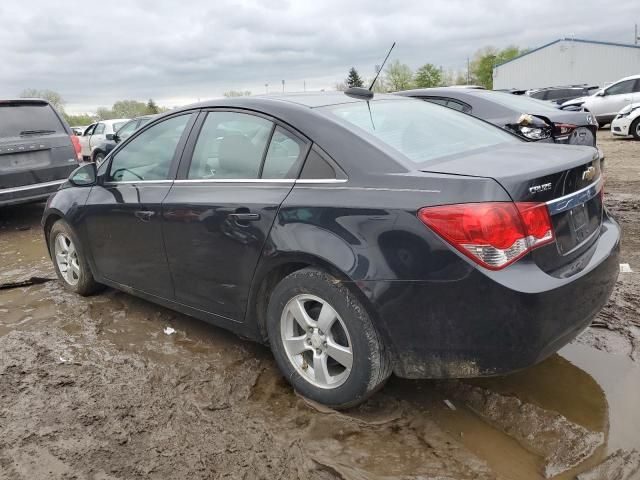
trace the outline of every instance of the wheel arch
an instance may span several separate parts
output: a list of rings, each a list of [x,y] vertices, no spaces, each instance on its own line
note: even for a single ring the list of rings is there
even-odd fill
[[[315,268],[325,271],[342,283],[358,299],[372,319],[375,325],[379,325],[378,319],[372,304],[354,280],[338,267],[325,259],[308,253],[297,252],[284,255],[280,255],[276,258],[261,262],[255,273],[250,291],[246,313],[246,319],[253,320],[257,338],[264,343],[268,343],[268,337],[266,325],[266,312],[271,293],[277,284],[287,276],[296,271],[306,268]]]
[[[51,255],[49,245],[49,235],[54,224],[59,220],[64,218],[63,213],[56,209],[51,209],[45,213],[42,223],[45,240],[47,247],[47,252],[51,258]]]

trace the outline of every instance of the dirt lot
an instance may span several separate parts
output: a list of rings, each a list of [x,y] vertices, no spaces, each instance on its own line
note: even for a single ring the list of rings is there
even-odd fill
[[[636,478],[640,445],[640,279],[638,273],[622,273],[610,303],[579,339],[539,365],[511,376],[464,382],[409,381],[392,378],[384,390],[358,409],[341,413],[309,404],[295,394],[280,376],[268,349],[126,294],[110,290],[88,299],[65,292],[56,281],[0,290],[0,479],[242,478],[381,479],[499,479],[572,478],[613,456],[597,471],[581,474],[580,479]],[[640,273],[640,142],[611,138],[608,131],[600,132],[601,143],[606,155],[606,204],[624,226],[622,260]],[[33,277],[54,278],[39,227],[42,204],[0,209],[0,283],[17,282]],[[614,477],[619,466],[626,476]],[[170,335],[163,331],[168,326],[176,330]]]

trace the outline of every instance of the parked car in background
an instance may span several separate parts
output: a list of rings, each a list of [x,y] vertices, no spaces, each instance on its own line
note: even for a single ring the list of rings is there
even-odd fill
[[[562,104],[562,109],[580,107],[594,114],[598,122],[601,127],[611,122],[616,116],[620,110],[631,103],[640,102],[640,75],[634,75],[622,79],[598,91],[592,95],[571,100]]]
[[[627,106],[622,109],[611,123],[611,134],[618,136],[625,136],[632,135],[636,140],[640,140],[640,102],[638,103],[634,103]]]
[[[77,136],[81,136],[83,134],[87,127],[85,125],[84,127],[78,126],[73,126],[75,127],[71,127],[72,132]]]
[[[561,104],[572,99],[589,96],[595,93],[600,88],[597,86],[575,85],[571,86],[550,87],[528,90],[525,94],[535,99],[547,101],[557,104]]]
[[[64,120],[47,101],[38,99],[18,99],[14,100],[0,100],[0,206],[42,200],[59,187],[76,167],[80,158],[80,147],[78,139]]]
[[[93,150],[91,160],[99,164],[103,161],[106,156],[113,150],[118,143],[127,139],[132,134],[155,117],[155,115],[146,115],[144,116],[137,117],[127,122],[118,130],[113,134],[107,134],[104,141],[96,145]]]
[[[454,89],[447,87],[437,88],[420,89],[397,92],[398,95],[412,97],[438,104],[475,116],[507,130],[527,140],[577,145],[596,146],[597,122],[591,113],[563,111],[548,103],[525,96],[495,91],[481,90]]]
[[[620,228],[603,207],[600,161],[594,148],[533,144],[477,118],[426,102],[356,89],[360,94],[331,92],[220,99],[173,110],[148,123],[119,145],[98,168],[94,162],[80,167],[48,202],[42,221],[48,246],[59,279],[67,289],[87,296],[103,283],[224,327],[253,340],[269,343],[284,377],[304,396],[341,409],[361,403],[383,385],[391,373],[410,378],[496,375],[520,369],[545,359],[579,334],[607,301],[618,276]]]
[[[81,137],[79,137],[80,141],[82,155],[85,160],[89,160],[92,159],[95,148],[101,143],[106,140],[106,135],[111,135],[130,120],[128,119],[114,119],[112,120],[105,120],[92,124],[86,128]]]

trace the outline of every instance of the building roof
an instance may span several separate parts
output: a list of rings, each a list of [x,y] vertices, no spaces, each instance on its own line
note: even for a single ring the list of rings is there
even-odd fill
[[[528,51],[518,56],[504,62],[495,65],[494,69],[495,68],[506,64],[543,49],[560,42],[564,41],[590,44],[612,46],[621,47],[636,48],[640,48],[640,45],[627,44],[583,39],[571,38],[565,37],[553,41],[536,48]]]

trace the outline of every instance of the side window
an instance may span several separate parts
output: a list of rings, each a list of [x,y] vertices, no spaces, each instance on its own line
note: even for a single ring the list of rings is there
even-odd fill
[[[191,115],[187,114],[168,119],[149,128],[122,148],[116,155],[111,163],[109,181],[168,180],[169,172],[175,153],[178,144]]]
[[[427,97],[423,99],[429,102],[445,106],[447,105],[447,100],[443,98],[429,97]]]
[[[137,119],[129,122],[124,125],[116,132],[118,136],[121,140],[123,140],[129,137],[136,129],[138,123]]]
[[[539,92],[535,92],[530,95],[533,98],[541,100],[545,98],[546,91],[537,91]]]
[[[313,147],[307,157],[302,171],[300,175],[300,179],[336,179],[337,177],[336,172],[332,165],[318,152]]]
[[[633,91],[637,93],[638,92],[640,92],[640,78],[638,79],[636,79],[635,87],[634,87]]]
[[[471,108],[467,105],[461,102],[456,101],[451,99],[450,98],[447,102],[446,106],[455,110],[462,112],[467,113],[471,111]]]
[[[257,179],[270,135],[273,127],[273,123],[261,117],[248,114],[233,112],[210,112],[207,116],[201,130],[194,150],[188,175],[188,179]]]
[[[105,130],[105,124],[103,123],[98,123],[95,128],[93,132],[94,135],[101,134],[103,134]]]
[[[94,130],[96,126],[95,123],[94,125],[90,125],[90,126],[86,128],[83,134],[83,136],[87,136],[92,135]]]
[[[284,179],[286,178],[295,179],[298,172],[302,155],[305,149],[305,144],[288,132],[281,128],[277,127],[272,137],[265,160],[262,173],[262,178],[269,179]]]
[[[635,80],[628,80],[615,84],[605,90],[606,95],[626,94],[632,92],[634,88]]]

